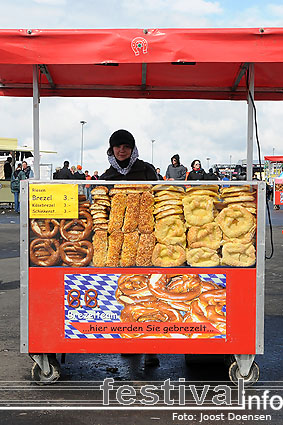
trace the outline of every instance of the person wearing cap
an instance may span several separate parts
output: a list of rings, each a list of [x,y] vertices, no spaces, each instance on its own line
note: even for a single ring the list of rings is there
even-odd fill
[[[166,173],[166,180],[185,180],[186,176],[187,168],[180,164],[180,158],[178,154],[174,154],[171,159],[171,163],[168,167]]]
[[[192,161],[191,166],[192,169],[187,176],[186,180],[205,180],[205,172],[203,168],[202,169],[200,160],[196,159],[197,160]]]
[[[128,131],[123,129],[119,129],[110,136],[109,143],[109,147],[107,151],[108,160],[111,166],[100,176],[100,180],[123,180],[134,181],[157,180],[157,175],[153,165],[144,161],[139,159],[139,155],[133,135]]]

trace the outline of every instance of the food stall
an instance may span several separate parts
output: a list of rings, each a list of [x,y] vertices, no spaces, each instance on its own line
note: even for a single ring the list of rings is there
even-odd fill
[[[265,179],[268,184],[272,186],[273,190],[273,195],[272,199],[273,201],[274,209],[279,209],[281,204],[283,206],[283,156],[276,156],[264,156],[265,162]]]
[[[21,236],[21,352],[30,354],[34,361],[33,378],[42,383],[54,382],[60,376],[60,368],[55,353],[151,353],[226,354],[233,358],[228,373],[234,383],[242,376],[247,384],[256,382],[260,374],[254,356],[264,352],[265,182],[252,181],[254,100],[283,100],[282,29],[256,28],[252,29],[196,29],[66,30],[20,30],[0,31],[0,39],[4,53],[0,60],[0,96],[33,96],[34,145],[36,181],[22,181]],[[248,102],[247,154],[247,181],[235,182],[230,186],[208,182],[179,182],[145,182],[101,182],[93,188],[91,205],[79,197],[77,181],[46,182],[39,179],[39,98],[46,96],[84,96],[157,99],[180,99],[243,100]]]

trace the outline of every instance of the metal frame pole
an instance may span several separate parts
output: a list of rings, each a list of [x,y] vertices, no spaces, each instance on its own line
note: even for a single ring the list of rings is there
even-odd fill
[[[254,64],[250,64],[249,67],[249,89],[247,103],[248,101],[248,115],[247,138],[247,170],[246,179],[249,181],[253,180],[252,179],[253,163],[253,140],[254,118],[254,113],[252,101],[251,102],[249,92],[254,100]]]
[[[40,97],[38,85],[38,66],[33,64],[33,138],[34,160],[34,176],[36,180],[40,179],[40,160],[39,139],[39,109]]]

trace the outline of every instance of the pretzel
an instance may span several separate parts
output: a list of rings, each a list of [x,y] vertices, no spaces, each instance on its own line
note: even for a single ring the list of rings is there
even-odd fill
[[[211,185],[207,185],[191,186],[186,188],[186,193],[191,192],[197,191],[200,190],[207,190],[212,191],[218,193],[219,189],[219,186],[217,185],[213,185],[213,184]]]
[[[166,245],[170,245],[179,244],[185,248],[186,246],[185,226],[182,220],[174,215],[162,218],[158,220],[155,226],[155,235],[158,242]]]
[[[222,237],[222,232],[218,224],[211,222],[213,223],[208,223],[200,227],[194,226],[191,227],[188,232],[187,235],[188,246],[191,248],[207,247],[216,250],[220,248]]]
[[[236,267],[249,267],[255,264],[255,248],[251,243],[247,244],[241,243],[228,242],[223,245],[222,252],[222,265],[228,265]]]
[[[125,305],[130,304],[134,304],[143,302],[148,301],[156,301],[156,298],[152,294],[148,288],[149,275],[144,275],[126,274],[120,276],[117,282],[116,298],[120,303]]]
[[[66,265],[74,267],[84,267],[88,265],[92,259],[93,253],[93,247],[90,241],[83,240],[85,241],[69,242],[65,242],[61,244],[59,250],[61,258]]]
[[[146,191],[141,195],[140,202],[140,208],[139,217],[138,228],[140,232],[141,233],[152,233],[154,228],[154,220],[153,213],[154,199],[153,195],[148,191]]]
[[[190,196],[186,195],[183,200],[184,209],[184,213],[186,221],[189,226],[201,226],[208,223],[212,222],[214,220],[213,211],[213,201],[210,197],[205,195],[203,196]]]
[[[184,193],[184,188],[182,186],[164,185],[158,184],[160,185],[157,185],[153,186],[152,190],[155,191],[159,192],[160,191],[170,191]]]
[[[79,219],[65,220],[61,220],[60,225],[60,231],[61,235],[65,240],[74,242],[81,241],[86,239],[90,236],[92,229],[92,215],[85,211],[79,211]]]
[[[180,313],[176,310],[171,307],[167,304],[160,301],[150,301],[138,304],[126,305],[121,312],[121,322],[182,322],[182,317]],[[123,337],[133,338],[148,337],[155,337],[155,335],[149,335],[141,333],[137,334],[122,334]],[[161,333],[160,337],[164,337],[165,335]]]
[[[252,214],[244,208],[236,205],[233,205],[223,209],[216,218],[215,220],[219,225],[225,235],[230,238],[236,238],[246,233],[251,230],[254,224],[254,218]]]
[[[198,248],[188,249],[186,251],[186,256],[187,262],[190,266],[197,267],[214,267],[219,265],[220,259],[216,251],[216,250],[211,249],[206,247],[200,247],[202,248]]]
[[[54,239],[43,239],[39,238],[33,240],[30,245],[30,259],[35,265],[42,266],[50,267],[56,265],[59,261],[60,257],[59,250],[59,244],[58,240]]]
[[[53,219],[31,219],[31,228],[34,234],[35,234],[40,238],[54,238],[57,234],[59,230],[59,223],[57,220]]]
[[[186,255],[185,250],[182,246],[178,245],[166,245],[157,243],[154,248],[152,256],[152,265],[159,267],[177,267],[183,265],[186,260]]]
[[[197,297],[201,294],[201,281],[198,275],[171,275],[173,276],[162,274],[152,274],[148,283],[148,288],[155,296],[163,301],[189,301]]]

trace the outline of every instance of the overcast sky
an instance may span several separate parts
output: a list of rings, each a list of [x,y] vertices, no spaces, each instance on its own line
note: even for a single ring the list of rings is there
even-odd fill
[[[55,168],[67,158],[72,166],[80,163],[81,131],[81,120],[88,121],[84,128],[84,157],[83,168],[92,172],[97,169],[101,174],[108,166],[106,155],[109,137],[112,132],[120,128],[126,128],[133,133],[140,153],[140,158],[150,162],[152,158],[152,139],[154,139],[153,150],[153,164],[160,167],[164,175],[172,154],[179,153],[182,163],[189,168],[192,160],[196,158],[200,159],[205,170],[209,164],[224,162],[229,163],[231,154],[233,164],[246,157],[246,140],[247,106],[246,102],[177,100],[176,101],[85,98],[42,98],[40,106],[40,149],[56,150],[58,154],[42,155],[41,163],[52,163]],[[66,29],[79,28],[152,28],[275,27],[282,26],[283,18],[283,7],[282,0],[265,1],[261,0],[236,1],[232,0],[207,1],[203,0],[31,0],[14,0],[9,2],[0,0],[1,11],[0,18],[0,29],[34,28]],[[32,146],[32,99],[12,98],[2,97],[0,101],[1,132],[0,137],[17,137],[20,145]],[[262,154],[283,154],[282,142],[283,126],[283,102],[257,102],[258,125]],[[257,152],[254,145],[254,158],[257,159]]]

